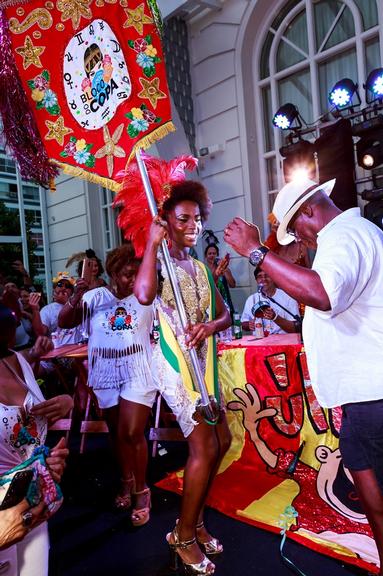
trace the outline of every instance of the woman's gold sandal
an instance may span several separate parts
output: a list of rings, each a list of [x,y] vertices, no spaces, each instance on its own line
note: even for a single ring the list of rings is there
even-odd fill
[[[223,552],[223,546],[218,539],[213,537],[206,542],[202,541],[198,538],[198,530],[204,529],[204,524],[205,523],[201,522],[196,525],[196,536],[198,544],[203,547],[205,554],[210,555],[215,555],[219,554]]]
[[[189,564],[185,563],[180,555],[179,550],[184,550],[197,542],[195,537],[189,540],[184,541],[180,541],[178,536],[177,527],[175,527],[173,531],[167,534],[166,539],[173,555],[172,562],[174,570],[178,570],[180,562],[183,567],[184,573],[187,576],[209,576],[214,574],[215,566],[204,554],[202,561],[198,563]],[[172,537],[173,542],[170,541]]]
[[[135,489],[135,479],[133,474],[129,479],[125,480],[126,479],[121,479],[121,484],[129,490],[124,494],[119,494],[115,497],[114,504],[117,509],[122,510],[128,510],[131,506],[131,502],[132,494]]]
[[[139,509],[132,509],[131,520],[133,525],[137,527],[145,524],[149,521],[150,517],[151,499],[151,492],[149,488],[145,488],[144,490],[137,492],[133,492],[133,496],[141,495],[145,495],[145,506]]]

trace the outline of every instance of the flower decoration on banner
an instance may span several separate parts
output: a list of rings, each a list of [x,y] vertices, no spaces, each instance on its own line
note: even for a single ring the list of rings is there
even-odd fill
[[[84,165],[90,168],[94,166],[95,162],[95,156],[90,153],[90,151],[94,144],[87,144],[84,139],[77,140],[76,138],[72,136],[62,152],[60,154],[61,157],[66,158],[71,157],[80,165]]]
[[[161,122],[161,118],[156,116],[157,115],[147,108],[145,104],[141,104],[140,108],[134,108],[125,116],[132,121],[128,124],[127,131],[131,138],[136,138],[140,132],[144,132],[148,130],[150,124],[155,123]]]
[[[137,53],[136,60],[137,64],[143,69],[143,73],[149,78],[155,75],[156,71],[155,65],[161,62],[161,59],[157,55],[157,50],[152,44],[152,39],[150,35],[148,35],[144,38],[139,38],[134,41],[130,40],[128,41],[128,45]]]
[[[33,79],[28,81],[28,85],[32,91],[31,94],[32,99],[36,102],[37,111],[44,107],[50,115],[60,115],[60,107],[58,103],[57,95],[49,88],[50,76],[49,71],[45,70]]]
[[[136,160],[132,160],[126,171],[121,172],[118,176],[121,183],[121,189],[115,198],[114,205],[121,208],[117,221],[118,226],[123,230],[124,237],[132,242],[138,257],[142,257],[145,248],[152,219],[140,173]],[[198,166],[198,160],[192,156],[186,155],[175,158],[168,162],[156,157],[149,156],[148,154],[142,153],[149,176],[155,200],[160,214],[164,203],[171,195],[172,186],[186,179],[185,170],[192,171]]]
[[[0,26],[0,110],[3,118],[13,118],[3,123],[7,142],[20,163],[23,177],[46,183],[47,178],[41,178],[41,168],[37,179],[33,159],[33,150],[45,151],[44,167],[55,165],[71,175],[82,177],[116,191],[120,188],[115,175],[125,169],[137,148],[146,148],[175,129],[171,120],[171,106],[159,31],[160,16],[155,0],[75,0],[58,0],[52,3],[41,0],[0,0],[1,15]],[[21,126],[18,139],[12,134],[15,124],[27,116],[31,118],[29,130],[23,135]],[[25,150],[29,150],[28,162],[24,162]]]

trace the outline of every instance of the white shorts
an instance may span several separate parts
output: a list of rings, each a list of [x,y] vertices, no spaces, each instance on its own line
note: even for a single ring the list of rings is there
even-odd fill
[[[128,382],[123,382],[119,388],[102,388],[92,389],[97,398],[98,404],[101,409],[105,409],[113,407],[119,404],[120,398],[125,400],[144,405],[150,408],[153,406],[157,393],[157,389],[152,382],[152,377],[150,375],[146,376],[136,377],[130,378]]]

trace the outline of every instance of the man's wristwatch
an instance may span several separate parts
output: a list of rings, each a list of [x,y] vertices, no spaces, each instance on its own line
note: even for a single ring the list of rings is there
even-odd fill
[[[257,268],[261,265],[266,255],[269,251],[269,250],[270,249],[263,245],[262,245],[257,248],[251,251],[249,256],[249,260],[250,264]]]

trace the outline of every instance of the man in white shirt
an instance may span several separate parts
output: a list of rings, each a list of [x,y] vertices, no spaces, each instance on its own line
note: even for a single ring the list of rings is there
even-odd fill
[[[374,535],[380,558],[380,575],[383,576],[383,299],[383,233],[375,225],[361,217],[359,209],[354,207],[342,213],[329,198],[335,180],[319,185],[307,179],[288,183],[278,194],[273,211],[279,222],[277,238],[282,245],[295,240],[317,251],[311,270],[284,261],[261,244],[258,227],[236,218],[225,229],[225,239],[239,254],[249,257],[250,262],[265,271],[284,290],[307,307],[303,324],[303,336],[312,383],[318,400],[325,407],[343,406],[343,414],[340,435],[340,448],[344,465],[349,469]]]
[[[259,303],[268,303],[268,307],[264,309],[262,315],[264,332],[268,335],[290,333],[300,331],[300,320],[298,303],[285,292],[277,287],[271,278],[263,271],[259,269],[254,271],[254,275],[258,286],[258,291],[247,298],[241,317],[241,321],[243,330],[253,331],[255,327],[255,317],[253,312]]]
[[[54,283],[53,292],[53,302],[45,306],[39,311],[38,298],[31,303],[32,311],[32,322],[34,330],[37,335],[43,335],[51,337],[55,348],[67,344],[73,344],[81,341],[82,337],[81,326],[68,329],[58,327],[58,317],[61,310],[72,295],[74,288],[72,282],[66,277],[60,278]]]

